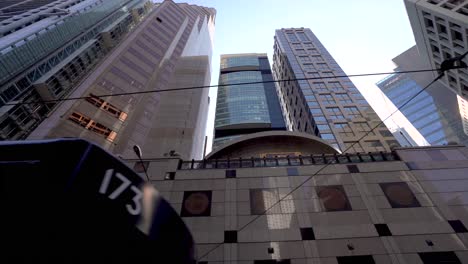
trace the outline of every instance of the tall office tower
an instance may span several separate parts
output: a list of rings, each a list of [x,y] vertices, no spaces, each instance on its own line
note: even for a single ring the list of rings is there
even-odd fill
[[[426,140],[430,145],[444,145],[450,142],[455,142],[468,145],[468,137],[463,131],[462,120],[457,105],[457,97],[454,93],[447,92],[445,87],[440,83],[435,83],[422,92],[421,91],[425,86],[431,82],[433,78],[431,72],[393,74],[376,84],[392,102],[398,107],[405,103],[409,98],[420,92],[418,96],[403,108],[399,110]],[[398,66],[395,70],[400,71],[405,71],[431,68],[427,65],[424,65],[418,53],[417,47],[415,46],[393,59],[394,63]]]
[[[110,1],[88,0],[67,0],[55,1],[45,0],[43,1],[1,1],[0,6],[0,140],[13,139],[24,139],[48,114],[57,104],[53,102],[45,103],[39,103],[43,100],[53,100],[62,98],[71,92],[91,70],[95,68],[99,61],[115,47],[131,28],[138,24],[153,6],[148,0],[116,0]]]
[[[421,57],[426,64],[438,69],[443,60],[461,55],[468,51],[468,0],[404,0],[417,45]],[[464,110],[463,105],[468,105],[468,68],[448,71],[440,81],[448,88],[459,96],[458,101],[459,110],[462,114]],[[463,126],[468,128],[468,118],[462,118]],[[466,56],[463,61],[468,64],[468,56]],[[433,78],[437,77],[437,73],[433,73]],[[464,131],[468,136],[468,130]]]
[[[224,85],[218,88],[213,146],[213,151],[228,141],[246,134],[271,130],[286,130],[285,124],[281,110],[275,84],[271,82],[269,83],[259,83],[246,85],[230,86],[228,84],[251,82],[273,81],[272,74],[268,58],[266,54],[231,54],[227,55],[221,55],[221,62],[219,84]]]
[[[146,157],[157,157],[178,154],[185,158],[201,158],[203,151],[204,137],[209,100],[208,95],[208,88],[179,91],[166,91],[175,88],[209,85],[215,13],[215,9],[185,4],[176,4],[171,1],[164,1],[150,12],[146,17],[100,64],[69,96],[74,97],[86,97],[86,99],[63,102],[31,135],[31,139],[66,137],[81,137],[92,141],[114,153],[126,157],[136,157],[132,149],[134,145],[141,145]],[[98,97],[98,95],[109,94],[148,92],[150,93],[105,97]],[[155,90],[166,90],[162,92],[151,92]]]
[[[415,38],[418,49],[424,63],[438,69],[443,60],[461,55],[468,50],[468,0],[405,0],[406,7]],[[443,77],[442,82],[449,88],[457,94],[468,100],[468,69],[459,69],[455,71],[450,71]],[[468,64],[468,56],[463,61]],[[434,73],[435,78],[438,73]]]
[[[360,142],[357,141],[381,121],[377,115],[350,80],[349,78],[335,78],[333,77],[346,75],[310,29],[298,28],[276,29],[273,63],[273,71],[276,80],[313,78],[317,79],[279,82],[280,100],[289,130],[307,132],[318,136],[326,140],[338,150],[350,152],[388,151],[392,146],[399,146],[397,142],[390,131],[383,124],[372,132]]]

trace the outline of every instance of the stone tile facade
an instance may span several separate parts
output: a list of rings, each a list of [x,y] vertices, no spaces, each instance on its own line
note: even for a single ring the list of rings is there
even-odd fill
[[[172,204],[178,212],[191,211],[190,217],[183,213],[183,218],[195,238],[197,254],[201,263],[302,263],[361,263],[424,263],[424,259],[458,259],[459,263],[468,262],[468,238],[466,226],[468,226],[468,148],[459,146],[403,148],[395,150],[401,160],[381,161],[342,164],[318,165],[215,169],[180,169],[180,159],[153,160],[149,162],[149,174],[154,185]],[[176,172],[173,180],[167,179],[168,172]]]

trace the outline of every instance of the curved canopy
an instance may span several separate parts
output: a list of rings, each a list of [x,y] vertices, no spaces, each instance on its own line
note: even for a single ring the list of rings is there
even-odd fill
[[[301,155],[303,156],[313,154],[334,154],[339,152],[325,141],[319,137],[304,133],[287,131],[269,131],[265,132],[260,132],[246,135],[227,142],[223,146],[207,155],[205,159],[216,159],[245,157],[243,158],[288,155]]]

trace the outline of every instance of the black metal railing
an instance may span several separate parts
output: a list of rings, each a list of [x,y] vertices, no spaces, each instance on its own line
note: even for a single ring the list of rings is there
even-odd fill
[[[328,154],[304,156],[283,157],[247,158],[220,159],[200,160],[182,161],[179,166],[179,170],[204,169],[221,169],[242,168],[265,167],[292,166],[322,165],[325,164],[343,164],[352,163],[377,162],[401,160],[395,152],[370,152],[368,153],[336,154]]]

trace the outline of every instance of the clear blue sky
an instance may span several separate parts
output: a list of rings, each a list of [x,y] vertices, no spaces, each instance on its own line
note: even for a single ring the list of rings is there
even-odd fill
[[[268,0],[198,0],[180,1],[176,0],[177,4],[183,2],[210,7],[214,7],[217,11],[212,67],[212,84],[217,84],[219,73],[219,54],[244,53],[268,53],[271,62],[275,29],[293,27],[299,27],[310,28],[316,35],[347,74],[378,72],[387,72],[395,69],[391,59],[398,55],[415,44],[413,35],[404,5],[403,0],[292,0],[286,1]],[[389,112],[389,107],[383,107],[382,97],[376,90],[375,83],[385,76],[355,78],[353,81],[375,109],[380,116],[386,116]],[[216,89],[210,90],[211,102],[207,131],[210,141],[212,134]]]

